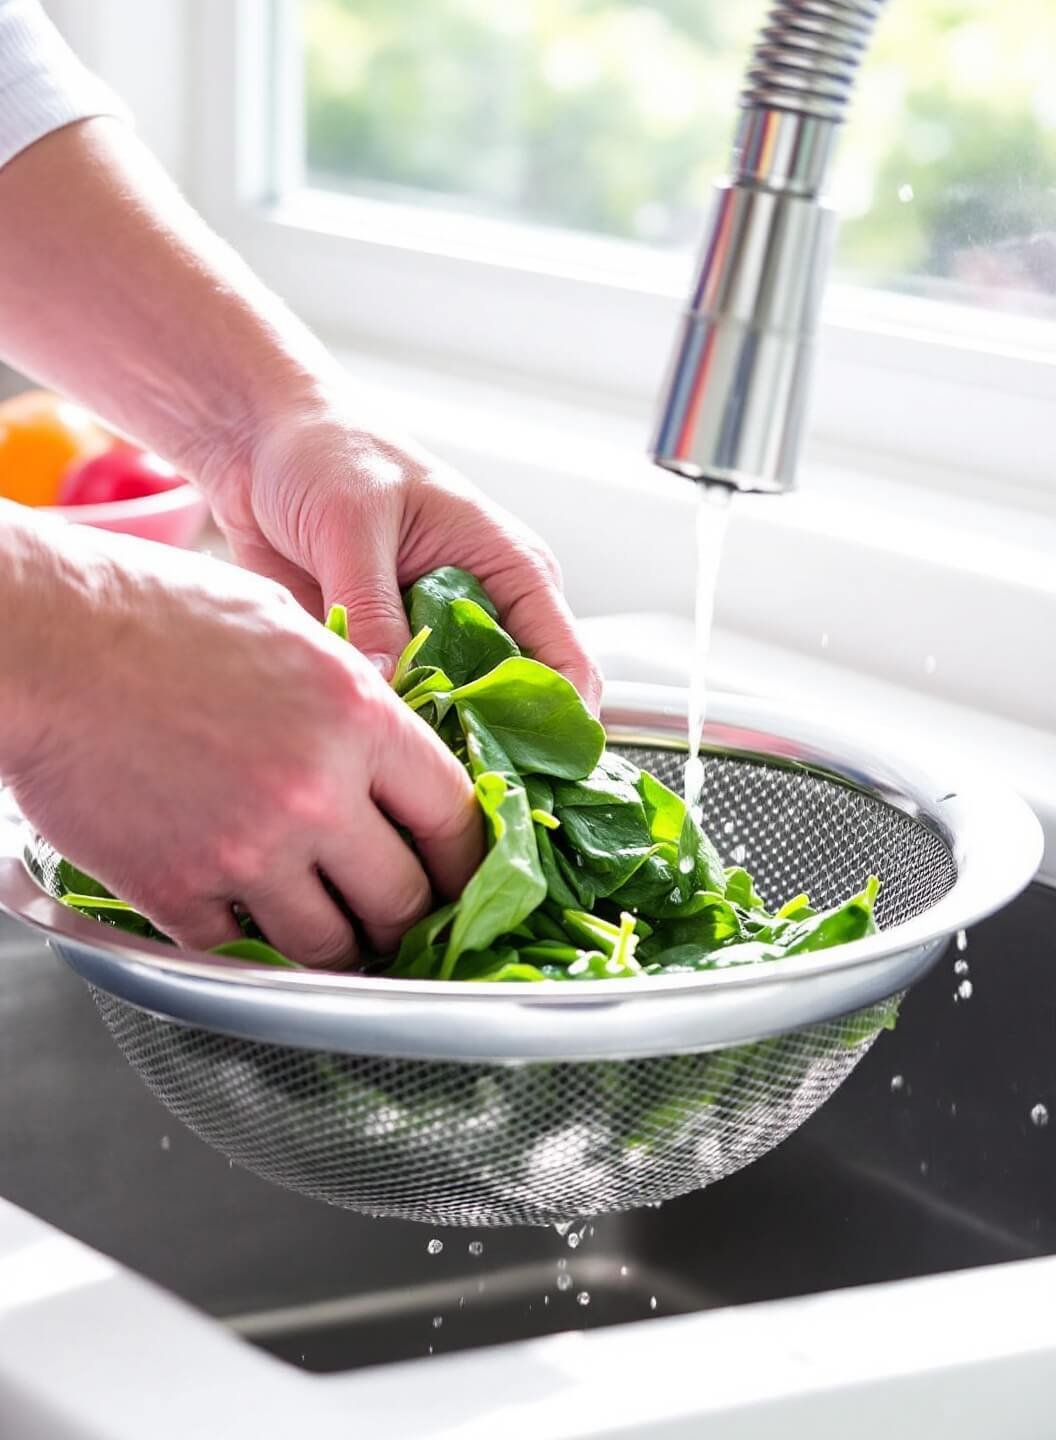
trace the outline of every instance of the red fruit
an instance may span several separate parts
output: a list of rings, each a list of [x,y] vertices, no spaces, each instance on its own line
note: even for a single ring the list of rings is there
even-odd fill
[[[172,467],[155,455],[126,444],[119,444],[105,452],[85,461],[73,464],[64,474],[56,503],[61,506],[72,506],[107,503],[138,498],[177,488],[185,483]]]

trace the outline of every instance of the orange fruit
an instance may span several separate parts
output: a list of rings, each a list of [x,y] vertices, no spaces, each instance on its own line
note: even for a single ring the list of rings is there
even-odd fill
[[[46,390],[29,390],[0,403],[0,497],[35,506],[47,506],[56,502],[64,473],[72,462],[84,460],[109,448],[113,440],[86,411],[69,401]]]

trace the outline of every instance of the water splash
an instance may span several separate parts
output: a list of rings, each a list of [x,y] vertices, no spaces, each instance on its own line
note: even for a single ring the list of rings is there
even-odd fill
[[[438,1237],[433,1237],[427,1244],[426,1248],[429,1255],[434,1256],[443,1252],[443,1243]]]
[[[576,1298],[577,1304],[584,1307],[590,1304],[590,1295],[588,1291],[584,1290],[577,1293]]]

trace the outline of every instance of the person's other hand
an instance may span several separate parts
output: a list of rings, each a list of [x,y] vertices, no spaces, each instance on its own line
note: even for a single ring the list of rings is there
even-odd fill
[[[441,893],[456,895],[483,855],[482,826],[467,773],[429,728],[402,703],[362,654],[320,626],[276,584],[233,566],[113,536],[91,536],[70,526],[65,566],[44,585],[40,632],[48,653],[34,670],[23,735],[4,772],[24,813],[57,848],[179,942],[204,950],[239,935],[234,906],[246,908],[272,945],[304,964],[334,968],[355,960],[354,915],[377,950],[387,952],[431,903],[430,878]],[[397,825],[410,831],[421,861],[398,833]]]
[[[596,714],[601,692],[600,674],[581,642],[563,595],[557,563],[544,544],[511,515],[491,503],[469,483],[408,445],[397,445],[350,423],[332,410],[315,407],[279,421],[237,461],[224,465],[208,486],[216,517],[239,563],[279,580],[317,617],[334,602],[348,607],[350,638],[387,675],[410,637],[400,591],[438,565],[456,565],[475,574],[491,596],[507,629],[529,653],[567,675]]]

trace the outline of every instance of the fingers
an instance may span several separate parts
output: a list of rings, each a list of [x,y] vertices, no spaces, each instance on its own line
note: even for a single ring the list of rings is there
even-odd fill
[[[321,856],[320,866],[345,900],[350,909],[361,921],[372,946],[380,954],[388,954],[396,949],[405,931],[430,910],[432,903],[431,886],[422,865],[385,817],[370,803],[363,806],[354,830]]]
[[[486,587],[500,613],[503,623],[522,647],[530,651],[535,658],[561,672],[574,684],[593,714],[600,710],[602,683],[600,671],[580,640],[573,616],[556,582],[554,573],[544,561],[523,553],[514,553],[506,566],[497,569],[487,578]]]
[[[220,901],[206,901],[187,908],[171,923],[166,923],[163,915],[151,915],[154,924],[179,945],[196,950],[207,951],[218,945],[240,938],[241,931],[231,905]]]
[[[330,540],[320,562],[319,573],[326,605],[341,604],[347,608],[349,640],[389,679],[400,655],[410,638],[409,629],[390,551],[379,536],[364,537],[355,545],[346,533],[338,541]]]
[[[397,824],[408,828],[438,890],[448,896],[457,896],[484,855],[483,823],[466,770],[425,723],[400,704],[401,713],[390,730],[372,782],[371,794],[378,807]]]
[[[269,943],[287,957],[313,969],[339,969],[348,967],[356,958],[358,947],[352,924],[328,893],[318,872],[312,869],[291,877],[282,887],[247,895],[244,904]]]

